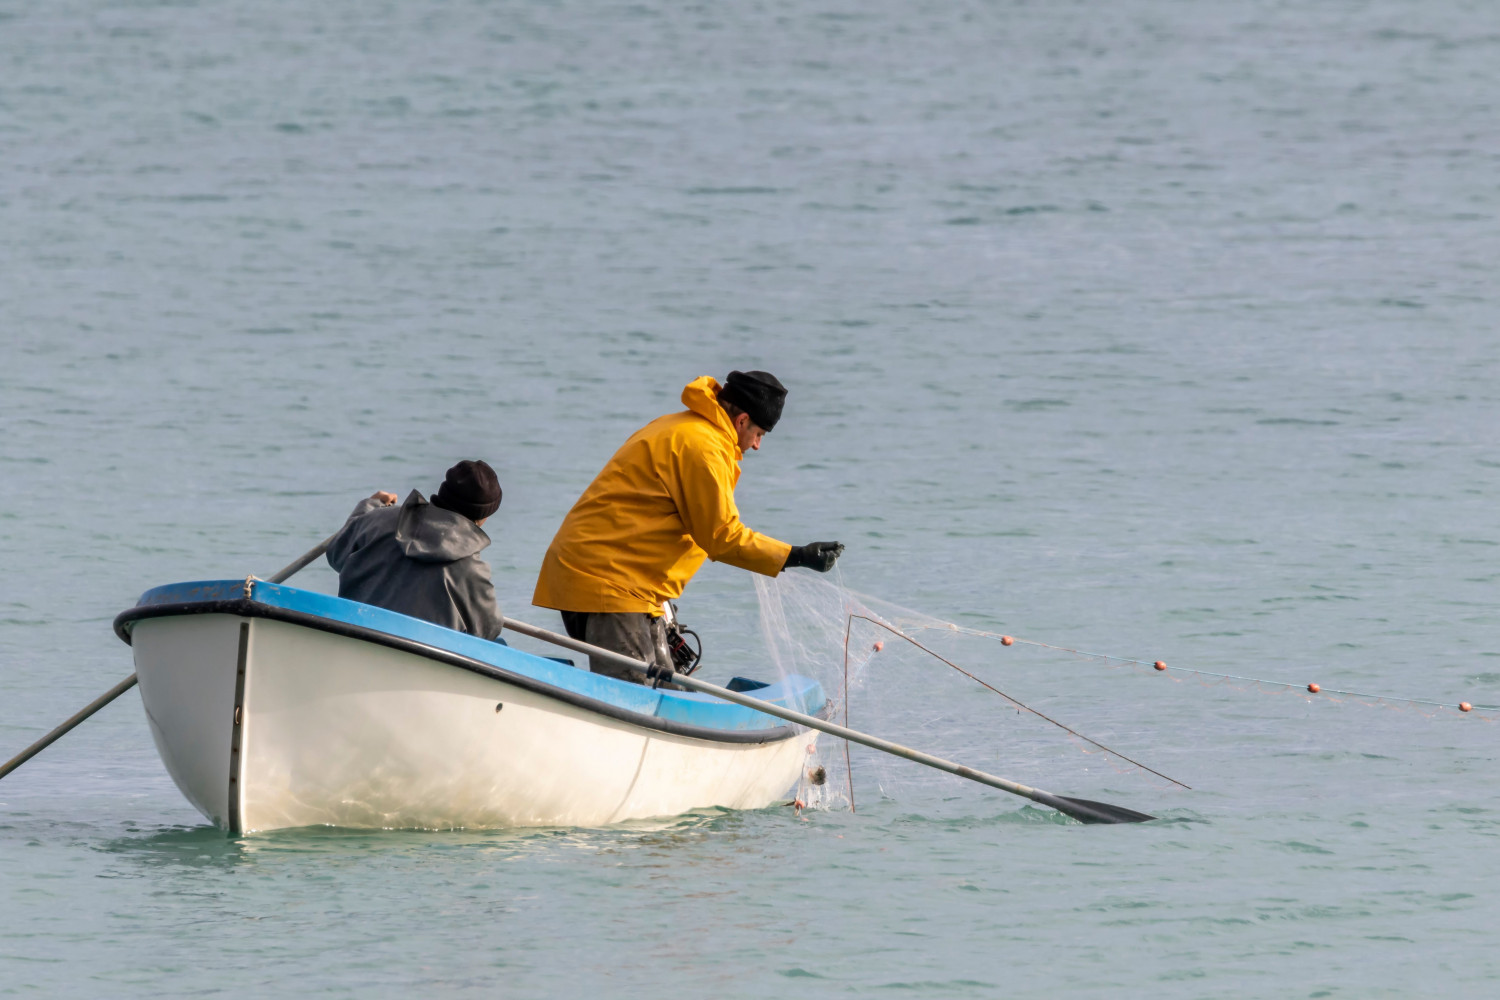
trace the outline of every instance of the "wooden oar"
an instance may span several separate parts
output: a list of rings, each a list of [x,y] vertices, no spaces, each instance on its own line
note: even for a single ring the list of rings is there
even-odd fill
[[[1015,782],[820,719],[662,668],[654,668],[639,660],[512,619],[504,618],[504,627],[525,635],[614,663],[650,680],[673,683],[689,690],[712,695],[812,729],[817,730],[1026,798],[1088,823],[1132,823],[1153,820],[1153,816],[1101,802],[1058,795]]]
[[[6,776],[88,718],[137,684],[138,676],[134,673],[122,681],[0,767],[0,780]],[[316,559],[326,551],[334,536],[330,536],[298,559],[266,580],[272,583],[281,583]]]

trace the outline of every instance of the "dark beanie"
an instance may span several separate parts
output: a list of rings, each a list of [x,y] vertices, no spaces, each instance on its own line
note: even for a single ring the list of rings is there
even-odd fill
[[[775,376],[763,371],[730,371],[719,394],[720,401],[737,406],[747,414],[753,422],[767,432],[771,431],[780,418],[787,390]]]
[[[457,463],[447,471],[445,480],[430,500],[433,505],[478,521],[493,514],[501,504],[502,491],[495,473],[486,462],[465,460]]]

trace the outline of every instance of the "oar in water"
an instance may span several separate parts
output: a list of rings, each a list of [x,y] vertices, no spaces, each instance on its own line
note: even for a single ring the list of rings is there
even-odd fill
[[[506,617],[504,627],[512,631],[611,662],[654,681],[670,682],[687,689],[739,704],[788,721],[1030,799],[1087,823],[1132,823],[1153,820],[1153,816],[1106,803],[1058,795],[1011,781],[888,741],[668,670],[651,667],[642,661]]]
[[[6,776],[75,727],[137,684],[138,676],[134,673],[128,677],[0,767],[0,780]],[[335,536],[331,536],[268,579],[270,583],[281,583],[322,555]]]

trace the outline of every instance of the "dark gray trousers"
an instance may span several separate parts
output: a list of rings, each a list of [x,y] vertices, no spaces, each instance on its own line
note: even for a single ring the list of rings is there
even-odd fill
[[[655,665],[671,668],[671,660],[667,649],[664,618],[643,613],[594,613],[562,611],[561,615],[567,633],[570,637]],[[590,655],[590,671],[623,680],[641,682],[641,678],[625,668]]]

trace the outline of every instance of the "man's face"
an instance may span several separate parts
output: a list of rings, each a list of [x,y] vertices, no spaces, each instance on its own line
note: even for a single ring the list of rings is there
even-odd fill
[[[758,451],[763,437],[766,432],[751,420],[748,414],[740,413],[735,416],[733,421],[737,436],[737,443],[742,452]]]

